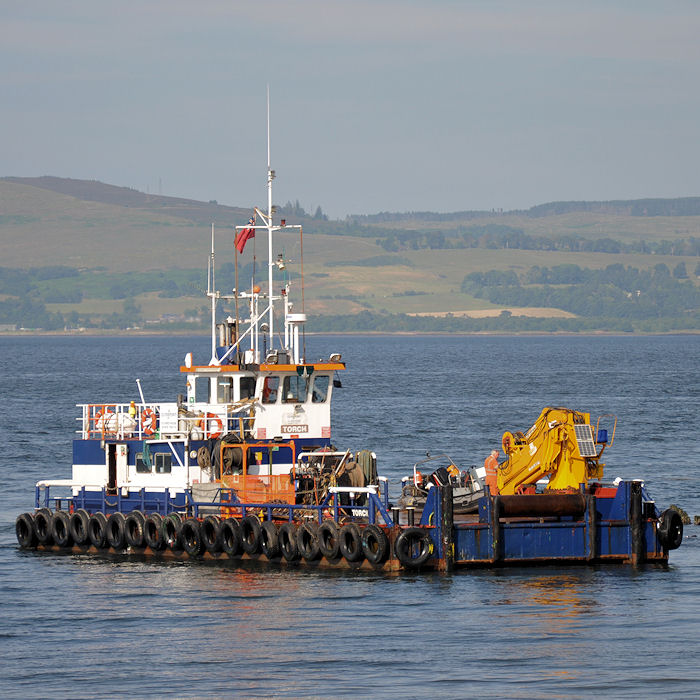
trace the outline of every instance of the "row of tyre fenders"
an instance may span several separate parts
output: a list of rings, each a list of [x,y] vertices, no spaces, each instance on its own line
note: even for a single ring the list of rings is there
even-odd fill
[[[240,518],[209,515],[202,519],[186,518],[174,512],[164,517],[158,513],[145,514],[137,509],[126,514],[118,512],[107,515],[101,512],[90,514],[81,508],[72,512],[42,508],[33,513],[23,513],[16,519],[16,534],[20,546],[26,549],[55,546],[61,549],[92,546],[99,550],[122,551],[126,549],[183,552],[190,557],[198,557],[207,552],[215,556],[224,554],[228,557],[254,556],[262,554],[269,560],[282,559],[292,563],[301,559],[311,562],[324,558],[330,563],[368,561],[371,565],[380,567],[393,557],[405,568],[416,569],[429,564],[436,552],[429,528],[411,526],[400,529],[398,534],[374,524],[345,523],[340,525],[330,518],[320,523],[313,520],[279,523],[250,514]]]

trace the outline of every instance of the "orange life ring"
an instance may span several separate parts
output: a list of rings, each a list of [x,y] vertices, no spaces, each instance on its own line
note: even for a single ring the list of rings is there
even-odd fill
[[[157,426],[157,415],[151,408],[145,408],[141,414],[141,426],[144,434],[151,436],[155,433]]]
[[[220,417],[212,413],[207,413],[201,422],[202,426],[205,430],[205,434],[208,432],[210,438],[216,439],[216,438],[220,437],[223,431],[223,423]]]

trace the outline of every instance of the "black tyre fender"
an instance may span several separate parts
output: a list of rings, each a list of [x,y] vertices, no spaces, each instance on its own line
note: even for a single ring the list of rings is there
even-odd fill
[[[203,551],[204,547],[201,534],[200,522],[194,518],[189,518],[182,523],[180,530],[180,538],[184,551],[190,556],[198,556]]]
[[[216,553],[220,552],[222,548],[221,537],[221,521],[219,517],[214,515],[208,515],[202,522],[200,526],[203,544],[206,550],[212,553]]]
[[[98,549],[104,549],[107,545],[107,518],[103,512],[96,512],[90,516],[88,523],[88,536],[91,543],[94,546]]]
[[[321,554],[319,544],[318,531],[319,527],[318,523],[311,521],[306,521],[298,529],[296,535],[297,548],[302,557],[308,561],[313,561],[319,558]]]
[[[166,547],[174,551],[182,549],[182,545],[180,537],[180,531],[182,523],[182,517],[177,513],[171,513],[163,519],[162,528],[163,537]]]
[[[46,545],[51,544],[52,540],[52,513],[49,509],[43,508],[35,513],[34,520],[34,530],[39,544]]]
[[[658,539],[664,549],[669,550],[677,549],[681,545],[683,538],[683,524],[681,516],[675,509],[666,509],[661,516],[657,528]]]
[[[254,555],[260,551],[261,529],[261,524],[259,518],[254,515],[248,515],[243,518],[240,523],[241,535],[241,544],[244,551],[250,555]]]
[[[51,532],[54,543],[60,547],[67,547],[72,544],[72,540],[70,532],[70,517],[68,513],[64,511],[56,511],[52,517]]]
[[[262,552],[268,559],[273,559],[279,557],[281,553],[277,528],[274,522],[267,520],[261,524],[260,544]]]
[[[15,529],[18,542],[21,548],[33,548],[37,543],[36,534],[34,528],[34,518],[32,514],[27,512],[20,515],[16,518]]]
[[[144,543],[144,536],[145,516],[140,510],[133,510],[125,517],[125,539],[127,544],[132,547],[143,547]]]
[[[382,564],[386,559],[389,553],[389,542],[385,533],[380,527],[375,524],[370,524],[365,527],[362,532],[362,547],[365,558],[373,565]]]
[[[297,544],[296,533],[296,529],[293,523],[287,522],[282,525],[278,532],[278,539],[282,555],[286,561],[291,562],[297,561],[300,556]]]
[[[326,520],[319,525],[318,534],[318,539],[320,552],[326,559],[337,559],[340,555],[339,532],[336,522],[332,520]]]
[[[82,509],[77,509],[70,517],[69,528],[71,536],[74,542],[79,545],[83,545],[89,542],[88,524],[90,516],[86,510]]]
[[[125,516],[120,512],[116,512],[111,514],[107,520],[106,535],[108,544],[116,550],[124,549],[126,544],[125,535]]]
[[[362,560],[364,554],[363,552],[361,535],[358,526],[354,523],[346,523],[341,527],[339,535],[339,544],[340,552],[345,559],[349,562],[357,562]]]
[[[433,545],[432,540],[428,534],[424,529],[417,527],[410,527],[403,530],[398,536],[395,542],[394,547],[395,555],[402,565],[408,568],[419,568],[424,565],[431,555],[433,551]]]
[[[224,520],[221,524],[220,530],[222,550],[229,556],[238,556],[241,551],[241,536],[239,523],[235,518],[231,517]]]
[[[152,513],[145,518],[143,530],[143,537],[145,545],[156,551],[163,549],[165,545],[165,539],[163,533],[163,517],[158,513]]]

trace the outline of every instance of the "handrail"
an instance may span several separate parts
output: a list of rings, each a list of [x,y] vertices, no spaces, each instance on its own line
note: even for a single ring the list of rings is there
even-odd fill
[[[81,423],[81,430],[77,431],[83,439],[131,439],[146,440],[165,434],[183,439],[188,438],[193,430],[201,431],[203,439],[207,439],[217,432],[225,432],[240,430],[242,421],[244,429],[250,429],[254,423],[255,416],[241,415],[253,403],[247,400],[232,405],[224,404],[202,403],[197,415],[186,415],[181,413],[178,406],[175,420],[177,425],[175,430],[162,430],[162,417],[167,407],[174,411],[177,404],[173,402],[136,403],[132,410],[131,403],[102,403],[76,404],[82,411],[82,415],[75,419]]]
[[[393,527],[395,523],[377,495],[375,486],[365,487],[332,487],[333,490],[321,504],[317,505],[270,502],[246,503],[237,500],[235,489],[223,488],[217,489],[218,501],[193,501],[191,489],[180,491],[169,486],[154,486],[149,488],[143,487],[133,493],[141,502],[141,506],[145,511],[148,493],[163,493],[167,495],[164,505],[164,513],[180,510],[192,510],[195,517],[199,517],[199,508],[217,508],[221,510],[240,510],[243,518],[248,510],[265,510],[268,519],[272,519],[273,511],[287,510],[289,523],[293,521],[294,511],[316,511],[318,523],[322,522],[330,506],[333,510],[333,519],[338,522],[342,511],[347,509],[367,511],[369,524],[375,524],[377,510],[386,526]],[[53,497],[57,504],[64,500],[76,507],[84,507],[88,489],[99,492],[102,503],[102,511],[112,508],[121,509],[122,495],[119,487],[114,494],[108,494],[106,485],[97,485],[77,484],[71,480],[43,480],[36,484],[35,507],[48,507],[51,499],[50,490],[51,486],[64,487],[81,487],[78,494],[67,497]],[[349,505],[339,504],[338,494],[347,493],[366,493],[368,501],[366,505],[356,505],[353,497]],[[176,504],[170,494],[171,490],[184,495],[184,505]],[[226,493],[233,500],[225,501],[220,499]],[[41,488],[45,489],[42,500]],[[110,497],[116,500],[110,502]]]
[[[377,494],[378,486],[374,485],[370,485],[365,487],[343,487],[337,486],[329,487],[328,491],[331,493],[354,493]]]
[[[69,480],[45,480],[36,483],[35,492],[35,508],[48,507],[51,500],[51,486],[66,487],[81,487],[78,494],[65,497],[54,497],[54,501],[59,505],[64,500],[78,508],[85,508],[87,492],[98,493],[102,503],[103,512],[109,508],[115,508],[121,511],[122,495],[122,490],[119,486],[114,493],[107,493],[108,489],[105,485],[97,485],[77,484]],[[147,488],[143,487],[136,491],[131,491],[130,495],[137,494],[141,502],[142,511],[146,509],[147,493],[162,493],[166,495],[163,510],[165,514],[181,508],[180,504],[175,503],[171,490],[176,497],[180,494],[186,494],[185,490],[177,487],[165,486],[155,486]],[[44,491],[43,498],[41,493],[42,487]],[[161,511],[160,505],[156,510]],[[116,499],[110,502],[110,498]]]

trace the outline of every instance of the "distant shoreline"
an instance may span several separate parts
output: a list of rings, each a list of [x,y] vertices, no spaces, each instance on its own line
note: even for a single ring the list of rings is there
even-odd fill
[[[567,331],[407,331],[320,331],[306,332],[307,336],[449,336],[544,336],[595,337],[599,336],[624,337],[699,335],[700,330],[689,329],[660,332],[583,331],[579,332]],[[210,338],[209,333],[204,331],[191,332],[183,331],[136,331],[92,330],[83,332],[61,331],[31,331],[0,331],[0,338],[7,337],[83,337],[87,338],[104,337],[195,337]]]

